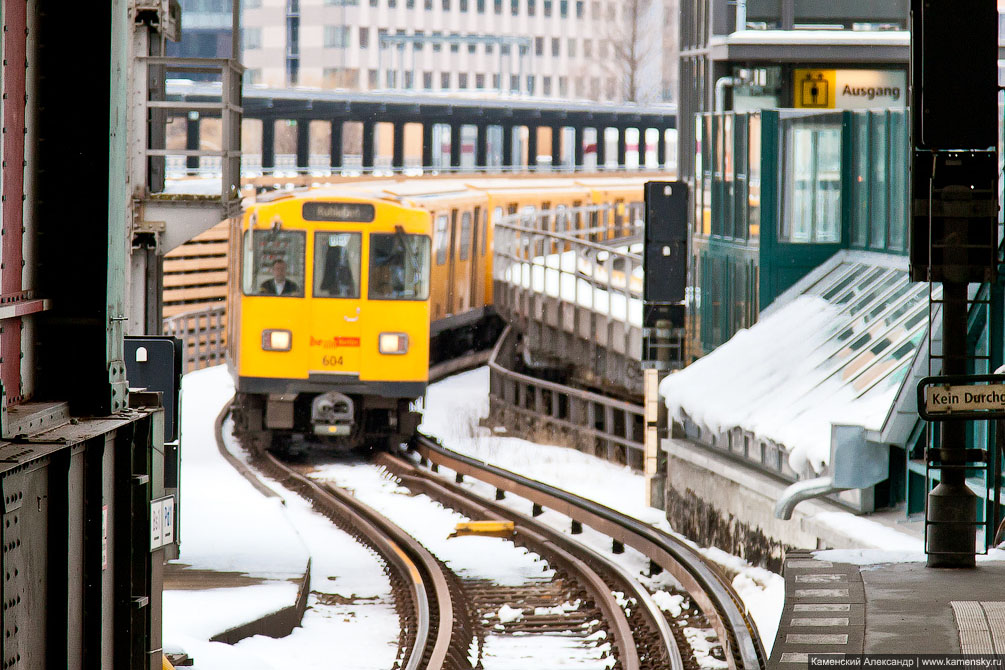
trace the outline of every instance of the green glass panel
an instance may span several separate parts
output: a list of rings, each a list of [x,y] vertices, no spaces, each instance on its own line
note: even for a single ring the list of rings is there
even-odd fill
[[[888,147],[887,118],[885,112],[871,112],[871,136],[870,149],[871,153],[870,216],[870,234],[869,247],[880,251],[886,248],[888,197],[887,163],[886,159]]]

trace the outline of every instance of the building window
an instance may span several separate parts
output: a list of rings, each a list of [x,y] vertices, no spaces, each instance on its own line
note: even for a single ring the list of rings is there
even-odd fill
[[[397,72],[392,70],[385,71],[385,88],[392,89],[396,87]]]
[[[564,98],[568,97],[568,78],[565,76],[560,76],[558,79],[559,84],[559,88],[558,92],[559,96]]]
[[[345,48],[349,46],[349,26],[324,26],[324,48]]]
[[[784,154],[785,168],[782,172],[785,188],[783,193],[778,241],[792,243],[839,243],[841,239],[841,128],[839,124],[811,119],[795,119],[784,122]],[[870,216],[874,221],[879,219],[885,224],[885,212],[878,218],[873,211]],[[885,161],[879,160],[879,166],[883,166]]]
[[[551,17],[553,12],[553,0],[544,0],[544,17]]]
[[[441,73],[440,88],[446,90],[451,88],[451,73]]]
[[[414,51],[421,51],[424,49],[425,43],[424,41],[416,41],[412,43]],[[418,30],[414,32],[414,36],[418,38],[424,38],[424,31]]]
[[[553,57],[558,57],[560,54],[560,38],[552,38],[551,43],[551,53]]]
[[[334,68],[324,68],[322,72],[323,74],[323,86],[326,88],[359,89],[359,70],[354,68],[344,68],[336,67]]]
[[[408,69],[404,74],[404,88],[409,89],[413,89],[415,85],[414,78],[414,72]]]
[[[468,11],[468,0],[459,0],[459,11],[462,13],[467,13]]]
[[[511,0],[511,14],[516,17],[519,13],[519,0]]]
[[[575,38],[569,38],[567,48],[569,58],[574,58],[576,54],[576,42]]]
[[[539,37],[535,37],[535,54],[538,56],[542,56],[544,51],[544,42],[543,37],[537,36]]]
[[[433,0],[424,0],[424,9],[430,12],[433,8]]]
[[[485,0],[476,0],[476,9],[478,14],[484,14],[486,9]]]
[[[406,0],[406,9],[414,9],[415,5],[415,0]]]
[[[552,81],[550,76],[544,76],[542,79],[542,94],[545,96],[551,96],[551,87]]]
[[[433,75],[431,72],[423,72],[423,88],[427,90],[432,90]]]
[[[494,53],[494,45],[491,43],[486,43],[485,46],[485,53],[486,55]]]
[[[368,48],[369,44],[369,37],[370,31],[368,27],[360,27],[359,30],[358,41],[359,47],[362,49]]]
[[[501,16],[503,7],[503,0],[494,0],[494,13]]]
[[[261,49],[261,28],[244,28],[242,31],[243,50]]]
[[[298,83],[299,75],[299,58],[287,58],[286,68],[286,72],[288,85],[295,85]]]
[[[450,51],[453,53],[459,53],[459,43],[455,41],[450,43]],[[456,38],[459,36],[456,34],[452,34],[451,37]]]
[[[585,6],[584,0],[576,0],[576,19],[583,19],[585,12],[584,4]]]
[[[485,74],[476,74],[475,79],[475,89],[485,89]]]
[[[245,83],[252,86],[260,84],[262,78],[262,74],[260,69],[249,69],[245,71],[244,77]]]
[[[434,41],[432,44],[432,48],[434,52],[439,52],[442,48],[442,42],[438,41]],[[435,32],[431,34],[435,38],[441,38],[442,34],[438,32]]]
[[[520,88],[519,80],[518,75],[510,75],[510,88],[511,92],[515,93],[519,92]]]
[[[505,56],[509,55],[511,52],[510,45],[508,44],[505,44],[501,45],[501,54]]]
[[[590,98],[595,99],[599,98],[600,88],[600,81],[599,77],[592,77],[590,81]]]
[[[396,6],[397,0],[387,0],[387,6],[392,9],[397,7]]]
[[[369,89],[372,90],[376,89],[378,86],[378,71],[375,69],[369,69],[368,71],[367,84]]]
[[[527,0],[527,16],[536,16],[536,0]],[[544,1],[547,3],[547,0]]]
[[[559,4],[560,6],[560,18],[568,18],[568,0],[560,0]]]
[[[468,46],[468,52],[473,54],[476,53],[477,49],[477,44],[473,43],[469,43]]]
[[[588,39],[584,39],[583,44],[583,55],[588,58],[592,57],[592,41]]]
[[[574,83],[575,88],[574,93],[575,97],[584,97],[585,95],[584,78],[581,76],[576,76]]]
[[[609,77],[606,81],[606,97],[610,99],[614,99],[616,92],[616,81],[613,77]]]
[[[369,0],[369,3],[370,7],[377,7],[378,5],[378,0]]]
[[[535,79],[534,75],[529,75],[526,77],[527,87],[527,93],[533,96],[535,87]]]
[[[468,77],[467,73],[458,73],[458,89],[468,89]]]
[[[492,85],[493,89],[501,89],[501,74],[492,74]]]
[[[261,0],[245,0],[243,4],[243,9],[255,9],[261,7]]]

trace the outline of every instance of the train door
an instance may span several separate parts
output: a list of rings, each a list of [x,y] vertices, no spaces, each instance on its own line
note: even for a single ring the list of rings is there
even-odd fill
[[[457,228],[458,209],[452,209],[450,216],[450,227],[447,245],[449,255],[448,260],[447,292],[446,315],[452,315],[456,313],[456,270],[457,260],[456,256]]]
[[[449,293],[449,268],[448,264],[449,224],[449,215],[445,213],[437,213],[435,217],[434,238],[435,257],[433,263],[431,301],[432,319],[436,320],[445,316],[448,312],[446,305]]]
[[[309,371],[330,374],[360,374],[361,321],[365,321],[366,298],[362,291],[364,281],[369,282],[374,279],[367,276],[364,258],[369,255],[369,239],[361,231],[314,231],[312,249],[311,297],[310,304],[312,330],[309,334]]]
[[[479,240],[482,236],[479,227],[482,215],[482,207],[475,207],[471,224],[471,233],[469,242],[470,262],[469,268],[470,276],[470,281],[468,294],[469,298],[469,307],[473,308],[480,305],[479,290],[478,292],[479,285],[480,267],[478,250]]]

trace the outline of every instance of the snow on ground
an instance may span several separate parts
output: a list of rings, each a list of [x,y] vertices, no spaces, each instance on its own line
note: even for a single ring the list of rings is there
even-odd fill
[[[219,455],[213,432],[215,418],[234,391],[223,366],[188,374],[183,381],[182,507],[179,522],[182,562],[201,569],[236,571],[267,579],[263,584],[234,588],[164,592],[164,647],[183,650],[195,659],[197,670],[213,670],[239,667],[257,670],[331,668],[333,649],[338,650],[339,665],[360,670],[383,670],[394,665],[400,626],[390,596],[390,585],[377,558],[310,508],[302,498],[272,482],[271,486],[287,503],[261,495]],[[294,603],[298,585],[289,580],[301,577],[309,555],[312,559],[312,591],[302,626],[286,638],[251,637],[233,646],[208,641],[214,634]]]
[[[351,492],[364,503],[386,516],[418,540],[462,579],[482,579],[506,586],[519,586],[553,579],[554,572],[540,556],[505,539],[479,536],[448,537],[458,523],[469,519],[424,495],[414,495],[390,479],[382,469],[363,464],[336,463],[318,467],[311,476],[330,481]],[[536,667],[607,668],[613,661],[602,646],[586,647],[564,635],[535,635],[532,643],[517,637],[514,643],[509,635],[498,636],[487,634],[484,641],[482,662],[485,670],[497,670],[528,667],[527,662],[533,660]],[[523,616],[521,609],[507,605],[498,612],[499,621],[515,621]]]
[[[488,415],[488,368],[479,368],[432,385],[427,389],[424,418],[420,430],[439,439],[450,448],[606,505],[672,533],[662,510],[646,506],[643,475],[565,447],[534,444],[520,439],[494,435],[478,425],[480,418]],[[765,644],[770,647],[780,618],[784,599],[784,583],[781,577],[714,549],[708,549],[704,552],[737,574],[734,583],[754,617]],[[639,575],[648,572],[648,559],[627,546],[619,562]],[[585,527],[579,538],[605,551],[609,551],[609,539]],[[671,577],[666,572],[654,577],[642,577],[642,581],[651,589],[675,587]],[[567,518],[549,509],[539,518],[557,527],[568,528]],[[508,496],[504,503],[527,514],[526,502]],[[495,490],[466,479],[465,485],[489,494]]]

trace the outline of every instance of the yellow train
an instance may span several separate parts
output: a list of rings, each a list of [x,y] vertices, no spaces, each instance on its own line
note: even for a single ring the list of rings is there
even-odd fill
[[[535,210],[557,210],[592,204],[641,202],[643,178],[574,178],[540,179],[416,179],[405,181],[369,181],[261,196],[231,227],[228,278],[228,363],[236,385],[235,428],[245,439],[263,446],[311,437],[342,449],[407,441],[421,419],[414,406],[426,388],[430,358],[441,361],[461,351],[490,344],[501,326],[492,313],[492,222],[504,215]],[[582,228],[592,224],[584,217],[554,217],[551,228]]]

